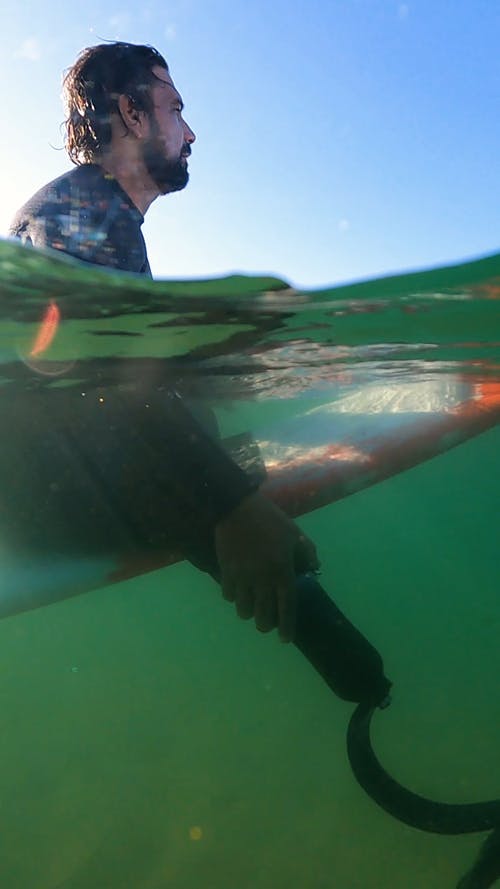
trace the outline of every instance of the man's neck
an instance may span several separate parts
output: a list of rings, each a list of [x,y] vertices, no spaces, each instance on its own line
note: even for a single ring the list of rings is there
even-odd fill
[[[140,212],[144,216],[152,203],[160,193],[157,187],[141,164],[136,163],[124,158],[114,158],[109,154],[104,156],[97,163],[105,172],[113,176]]]

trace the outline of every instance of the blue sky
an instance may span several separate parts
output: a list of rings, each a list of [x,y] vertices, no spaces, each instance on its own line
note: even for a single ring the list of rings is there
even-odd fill
[[[82,47],[110,38],[152,43],[167,57],[175,81],[186,103],[185,117],[198,135],[190,163],[191,181],[185,192],[157,200],[148,213],[144,227],[153,271],[157,277],[196,277],[236,271],[277,273],[298,285],[315,286],[457,260],[498,250],[500,97],[500,3],[496,0],[271,0],[193,0],[126,2],[20,3],[4,0],[0,46],[3,123],[0,234],[5,234],[12,214],[33,191],[71,166],[61,146],[60,76]]]

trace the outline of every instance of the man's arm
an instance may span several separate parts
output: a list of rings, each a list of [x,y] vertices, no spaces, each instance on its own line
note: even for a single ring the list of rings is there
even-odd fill
[[[174,391],[165,395],[167,406],[166,414],[159,410],[160,426],[138,422],[139,427],[157,430],[157,453],[162,448],[170,465],[177,468],[180,497],[193,516],[202,513],[205,523],[213,530],[219,578],[225,600],[235,603],[238,615],[244,619],[254,618],[258,629],[267,632],[277,627],[283,641],[291,641],[294,635],[297,598],[295,577],[297,573],[318,569],[319,565],[315,547],[296,524],[258,490],[258,483],[249,477],[195,419],[182,400]]]

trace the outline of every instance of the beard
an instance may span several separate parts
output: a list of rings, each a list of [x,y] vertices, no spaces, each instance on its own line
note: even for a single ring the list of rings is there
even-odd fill
[[[159,138],[155,134],[145,144],[143,150],[143,159],[148,173],[162,195],[185,188],[189,180],[189,175],[186,161],[181,155],[175,160],[165,158],[165,150]],[[182,154],[191,154],[189,145],[183,145]]]

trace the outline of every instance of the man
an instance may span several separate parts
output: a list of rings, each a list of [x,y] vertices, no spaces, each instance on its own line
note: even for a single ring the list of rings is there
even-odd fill
[[[188,183],[188,159],[196,136],[183,118],[183,103],[164,58],[153,48],[118,42],[88,48],[82,52],[63,80],[66,111],[66,149],[76,168],[43,187],[16,215],[9,233],[34,247],[49,247],[66,252],[85,261],[137,273],[151,275],[141,227],[146,212],[156,197],[183,189]],[[277,626],[283,641],[293,640],[296,611],[295,572],[318,568],[315,547],[292,521],[262,495],[213,438],[202,429],[173,392],[168,395],[163,427],[165,459],[176,481],[167,482],[170,512],[172,498],[185,516],[187,507],[204,513],[203,531],[197,532],[197,540],[184,542],[184,555],[219,578],[225,599],[236,603],[237,614],[245,620],[254,617],[258,629],[266,633]],[[146,420],[137,412],[136,431],[150,435]],[[206,560],[196,552],[212,548],[215,558]],[[156,469],[152,465],[147,483],[154,487]],[[115,447],[111,438],[107,453]]]

